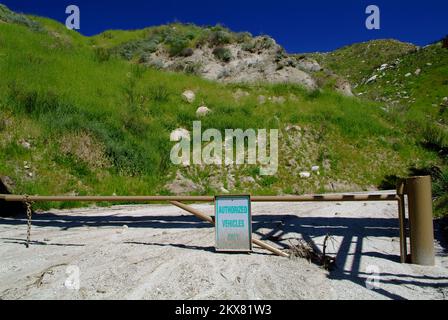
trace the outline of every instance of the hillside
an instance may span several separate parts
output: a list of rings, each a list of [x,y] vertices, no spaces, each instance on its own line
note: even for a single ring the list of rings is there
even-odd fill
[[[17,15],[0,6],[0,174],[10,177],[13,192],[32,194],[120,195],[143,194],[201,194],[249,192],[253,194],[298,194],[317,192],[369,190],[385,186],[394,177],[407,175],[411,171],[445,165],[437,150],[426,147],[419,130],[410,127],[408,117],[398,117],[381,102],[344,96],[334,90],[334,86],[326,84],[317,89],[320,70],[310,68],[314,58],[284,55],[276,62],[269,59],[280,47],[273,42],[271,48],[243,50],[243,44],[263,42],[271,38],[247,36],[243,42],[239,42],[237,35],[220,27],[166,26],[135,31],[112,31],[93,37],[84,37],[51,20]],[[203,129],[214,128],[223,131],[228,128],[276,128],[280,129],[279,170],[275,176],[260,176],[260,167],[247,165],[224,167],[200,166],[177,167],[170,163],[170,134],[177,129],[191,130],[194,120],[201,120]],[[229,72],[230,81],[219,82],[203,79],[204,72],[182,72],[171,66],[194,56],[187,48],[192,48],[208,59],[206,65],[217,65],[225,69],[233,62],[243,63],[243,74],[253,74],[255,79],[241,83],[237,77],[239,68]],[[271,83],[263,74],[297,74],[313,82]],[[212,48],[210,44],[214,32],[231,35],[229,40]],[[251,73],[248,61],[258,56],[263,72]],[[146,48],[158,33],[164,34],[157,42],[155,51],[140,51],[143,43]],[[203,117],[197,116],[197,109],[204,105],[212,112]],[[189,102],[181,96],[187,89],[195,93],[195,99]],[[168,66],[156,67],[153,62],[154,55],[158,55]],[[282,64],[289,60],[297,62],[269,72],[274,64]],[[225,58],[226,48],[233,54],[229,61],[217,59]],[[335,74],[332,81],[337,82],[344,76]],[[63,207],[83,204],[55,204]],[[186,39],[177,47],[177,39]],[[426,119],[419,126],[426,128]]]
[[[340,76],[349,80],[357,96],[384,103],[389,107],[406,109],[415,113],[421,112],[431,116],[434,120],[446,125],[448,118],[446,109],[448,105],[444,99],[448,94],[448,49],[442,47],[442,41],[421,48],[414,45],[393,40],[376,40],[368,42],[356,44],[339,49],[334,52],[323,54],[313,54],[309,55],[317,60],[322,66]]]

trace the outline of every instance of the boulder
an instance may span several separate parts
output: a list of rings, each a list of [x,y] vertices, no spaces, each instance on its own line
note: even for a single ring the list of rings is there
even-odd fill
[[[304,59],[300,59],[298,62],[297,66],[305,71],[312,72],[317,72],[322,70],[322,68],[319,63],[315,60],[310,58],[306,58]]]
[[[211,111],[208,107],[204,106],[202,106],[197,109],[196,114],[198,117],[202,117],[207,115],[212,112]]]
[[[348,81],[339,79],[341,80],[338,80],[335,86],[335,90],[345,96],[349,96],[349,97],[353,96],[352,89],[350,84]]]
[[[28,150],[31,149],[31,145],[30,142],[29,142],[25,140],[21,140],[20,143],[23,148]]]
[[[376,81],[376,80],[378,77],[378,75],[373,75],[373,76],[369,78],[366,82],[366,84],[368,84],[372,82]]]
[[[306,179],[311,177],[311,173],[309,172],[300,172],[299,176],[302,178],[305,178]]]
[[[266,97],[263,95],[259,95],[257,99],[259,104],[262,105],[266,103]]]
[[[196,97],[195,93],[194,92],[190,90],[186,90],[184,93],[183,91],[182,98],[189,103],[193,103],[195,101]]]
[[[191,180],[185,177],[178,171],[175,178],[172,182],[165,185],[165,188],[169,190],[172,193],[176,195],[184,195],[189,194],[193,192],[202,192],[203,190],[201,187],[196,184]]]
[[[278,96],[274,96],[273,98],[272,96],[272,102],[278,104],[283,104],[287,101],[286,100],[283,96],[276,97]]]
[[[247,92],[240,89],[238,89],[233,95],[234,99],[237,101],[238,101],[242,98],[244,98],[250,96],[250,93]]]

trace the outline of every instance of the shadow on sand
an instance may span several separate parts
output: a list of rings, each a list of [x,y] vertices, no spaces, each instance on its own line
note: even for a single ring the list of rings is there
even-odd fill
[[[285,214],[286,215],[253,215],[253,231],[259,238],[276,242],[278,246],[288,249],[289,240],[297,239],[296,234],[292,238],[291,233],[297,234],[320,251],[321,243],[316,243],[315,239],[324,237],[328,234],[339,239],[338,248],[336,254],[336,268],[329,273],[328,278],[336,280],[347,280],[364,287],[366,286],[366,278],[370,275],[361,270],[361,256],[367,256],[374,257],[399,263],[399,252],[383,253],[363,250],[364,241],[368,241],[371,237],[384,237],[397,238],[399,233],[398,219],[386,218],[314,217],[303,217]],[[129,228],[180,229],[193,229],[212,228],[210,224],[200,221],[196,217],[188,215],[168,216],[158,216],[152,215],[135,217],[135,216],[80,216],[45,213],[33,215],[33,228],[46,227],[53,227],[65,230],[81,227],[121,227],[126,224]],[[396,285],[413,285],[423,287],[444,288],[448,287],[448,279],[428,276],[415,276],[404,274],[393,274],[381,273],[388,278],[380,282]],[[182,244],[173,244],[132,242],[132,244],[138,244],[150,246],[172,246],[184,249],[214,251],[213,247],[206,246],[202,247]],[[0,218],[0,225],[26,225],[25,215],[12,218]],[[435,221],[436,237],[444,247],[444,253],[448,250],[441,234],[439,222]],[[375,290],[385,297],[393,299],[405,299],[400,296],[380,288]],[[10,243],[25,244],[25,239],[0,238],[1,243]],[[340,266],[345,266],[349,258],[351,262],[350,270],[345,270]],[[84,244],[53,244],[57,246],[83,246]],[[47,244],[33,241],[31,245],[45,245]]]

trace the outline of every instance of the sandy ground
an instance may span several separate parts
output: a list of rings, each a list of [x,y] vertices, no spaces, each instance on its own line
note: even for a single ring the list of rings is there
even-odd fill
[[[257,247],[252,254],[227,254],[214,252],[214,228],[173,206],[149,205],[52,211],[34,215],[31,247],[25,249],[26,225],[24,218],[0,218],[0,299],[448,299],[448,259],[445,245],[436,228],[437,266],[425,267],[399,263],[399,247],[397,209],[396,203],[277,203],[253,204],[253,225],[254,237],[261,238],[280,248],[287,248],[290,242],[300,237],[320,248],[327,233],[333,236],[328,252],[337,258],[336,270],[329,272],[303,259],[278,257]],[[366,282],[372,271],[379,272],[379,281],[368,282],[378,285],[373,289],[368,289]],[[213,214],[213,207],[208,205],[193,206],[209,214]],[[79,272],[79,289],[75,289]]]

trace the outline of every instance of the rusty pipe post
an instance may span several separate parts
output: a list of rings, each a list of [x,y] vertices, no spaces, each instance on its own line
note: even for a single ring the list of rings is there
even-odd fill
[[[431,176],[421,176],[419,177],[413,177],[406,180],[406,188],[408,196],[408,204],[410,224],[411,262],[414,264],[432,266],[435,264],[434,241],[433,212],[432,203]]]

